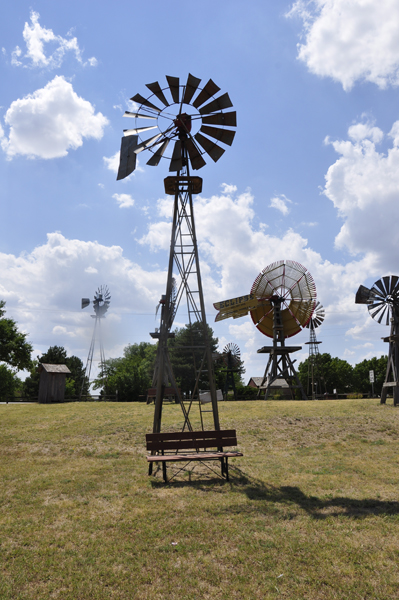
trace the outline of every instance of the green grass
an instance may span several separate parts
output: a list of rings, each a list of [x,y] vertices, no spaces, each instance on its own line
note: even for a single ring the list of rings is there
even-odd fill
[[[399,597],[399,409],[390,405],[380,406],[377,400],[343,400],[316,402],[230,402],[219,405],[222,428],[236,427],[242,458],[230,461],[230,483],[224,482],[198,463],[193,473],[182,473],[166,487],[160,477],[148,478],[144,434],[152,429],[153,407],[142,404],[93,403],[50,405],[0,405],[0,600],[93,599],[187,600],[210,599],[231,600],[296,599],[389,600]],[[168,404],[164,411],[164,428],[177,428],[181,421],[180,407]]]

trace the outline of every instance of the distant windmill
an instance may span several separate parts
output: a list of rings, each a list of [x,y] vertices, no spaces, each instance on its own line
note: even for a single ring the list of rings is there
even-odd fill
[[[318,387],[319,394],[326,393],[325,381],[318,346],[322,342],[317,340],[315,329],[323,323],[325,316],[325,312],[324,308],[318,300],[311,318],[306,326],[310,330],[309,342],[305,342],[309,347],[308,370],[308,378],[307,395],[314,400],[316,399],[317,387]]]
[[[105,314],[109,308],[111,296],[107,286],[103,285],[98,288],[94,295],[93,303],[94,314],[90,316],[95,319],[94,328],[86,365],[84,378],[82,384],[80,397],[81,398],[86,381],[89,386],[90,384],[90,376],[96,342],[98,338],[100,351],[100,356],[101,374],[103,371],[103,366],[105,361],[105,357],[101,334],[101,319],[105,318]],[[82,298],[81,303],[81,308],[83,309],[90,305],[90,299],[86,298]]]

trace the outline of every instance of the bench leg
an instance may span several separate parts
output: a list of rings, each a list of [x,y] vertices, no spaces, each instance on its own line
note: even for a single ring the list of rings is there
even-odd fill
[[[164,482],[167,483],[167,477],[166,462],[163,461],[162,463],[163,475]]]
[[[228,457],[225,457],[225,467],[226,481],[229,481],[228,464]]]
[[[151,462],[150,461],[149,466],[148,475],[150,476],[152,475],[153,467],[153,463]]]
[[[221,475],[224,479],[225,475],[225,464],[224,460],[225,460],[223,456],[220,460],[221,464]]]

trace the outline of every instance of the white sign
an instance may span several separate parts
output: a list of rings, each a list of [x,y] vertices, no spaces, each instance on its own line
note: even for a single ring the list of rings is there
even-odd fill
[[[370,370],[369,373],[369,377],[370,383],[374,383],[375,379],[374,378],[374,370]]]

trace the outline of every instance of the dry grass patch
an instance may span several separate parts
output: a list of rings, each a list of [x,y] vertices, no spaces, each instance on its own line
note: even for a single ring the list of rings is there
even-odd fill
[[[43,600],[130,599],[159,600],[287,598],[312,600],[387,599],[398,597],[399,519],[398,485],[399,447],[399,411],[391,406],[381,406],[374,400],[312,402],[228,402],[220,405],[222,427],[235,428],[244,457],[231,462],[231,482],[225,483],[199,464],[191,475],[183,472],[173,484],[165,486],[161,479],[148,478],[144,435],[151,430],[153,407],[140,404],[72,404],[49,406],[0,406],[0,505],[0,600]],[[179,406],[167,405],[164,417],[165,428],[174,429],[182,422]]]

